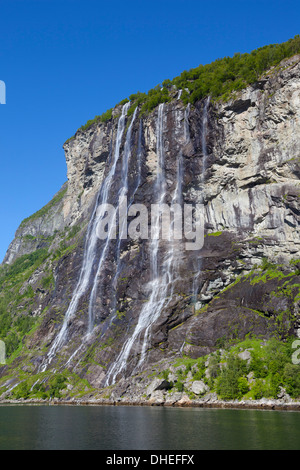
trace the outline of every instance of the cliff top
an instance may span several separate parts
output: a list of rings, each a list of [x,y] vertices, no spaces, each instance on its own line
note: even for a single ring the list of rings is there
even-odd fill
[[[250,53],[235,53],[233,57],[225,57],[208,64],[199,66],[183,72],[172,80],[167,79],[146,93],[138,92],[129,96],[112,108],[90,120],[77,130],[84,131],[97,122],[105,122],[114,117],[114,109],[128,101],[132,102],[127,114],[131,116],[137,106],[140,106],[140,115],[150,112],[161,103],[171,101],[174,97],[174,91],[181,90],[180,97],[184,104],[189,103],[193,104],[204,97],[211,96],[212,100],[220,99],[224,102],[228,100],[232,92],[241,90],[258,81],[262,74],[277,66],[282,67],[291,65],[293,56],[299,58],[300,48],[300,34],[296,36],[284,43],[268,45],[254,50]],[[65,144],[75,137],[75,135],[66,140]],[[281,62],[288,58],[287,63]]]

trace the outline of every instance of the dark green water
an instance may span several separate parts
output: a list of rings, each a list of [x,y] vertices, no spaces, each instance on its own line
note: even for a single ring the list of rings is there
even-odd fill
[[[37,450],[55,449],[84,450],[220,450],[226,449],[241,450],[283,450],[300,449],[300,413],[290,412],[246,410],[191,409],[138,407],[80,406],[20,406],[0,406],[0,450],[32,449]]]

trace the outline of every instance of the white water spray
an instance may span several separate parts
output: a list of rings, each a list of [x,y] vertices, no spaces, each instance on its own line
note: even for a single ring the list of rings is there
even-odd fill
[[[203,157],[202,158],[202,164],[201,181],[200,179],[201,187],[201,203],[204,204],[205,196],[205,176],[207,159],[208,155],[207,150],[207,145],[208,123],[208,109],[210,101],[210,96],[206,100],[203,110],[202,125],[202,135],[201,139],[202,153]],[[197,261],[197,271],[194,277],[193,282],[193,301],[196,309],[198,308],[197,301],[198,296],[199,280],[200,275],[202,266],[202,261],[201,256]]]
[[[127,198],[127,205],[126,210],[127,212],[131,201],[128,201],[128,171],[129,163],[131,155],[131,144],[132,126],[136,118],[137,108],[136,108],[131,122],[127,132],[124,153],[122,172],[122,185],[121,189],[119,193],[119,201],[125,201],[125,198]],[[127,219],[123,218],[120,225],[119,235],[117,244],[116,257],[117,266],[116,267],[116,271],[113,282],[113,288],[116,289],[120,273],[121,266],[120,257],[120,253],[122,237],[127,238]]]
[[[95,259],[98,240],[96,228],[98,224],[98,220],[96,216],[98,206],[107,200],[109,189],[115,173],[116,166],[119,156],[119,151],[125,124],[125,118],[130,103],[126,103],[123,107],[121,116],[118,123],[118,129],[116,143],[116,147],[114,155],[113,163],[107,176],[98,194],[97,200],[89,223],[86,237],[83,260],[79,278],[72,296],[72,298],[67,311],[65,315],[63,324],[52,345],[44,361],[41,366],[40,370],[45,371],[47,367],[51,362],[59,349],[63,346],[66,340],[68,331],[68,326],[71,319],[75,314],[78,306],[79,301],[86,292],[89,287],[90,279]]]
[[[102,199],[101,204],[107,204],[109,201],[109,192],[115,175],[116,167],[119,158],[120,152],[120,148],[125,127],[125,120],[128,109],[130,105],[130,101],[124,105],[122,110],[122,114],[119,120],[117,133],[116,144],[112,168],[105,182],[105,188]],[[88,334],[92,334],[91,333],[94,327],[94,306],[97,293],[98,283],[98,278],[103,266],[103,264],[106,259],[108,249],[111,238],[111,231],[114,229],[113,224],[111,224],[104,246],[102,250],[96,274],[94,280],[93,285],[90,296],[88,313],[89,315],[89,319]],[[130,126],[130,135],[133,121],[133,119]],[[126,140],[127,146],[127,154],[128,152],[128,144]],[[128,171],[128,161],[127,164],[127,173]]]
[[[161,267],[159,262],[160,258],[160,247],[161,243],[159,235],[160,227],[160,219],[158,215],[152,223],[151,229],[152,237],[150,244],[150,265],[151,279],[148,285],[150,296],[148,302],[144,304],[140,313],[139,320],[131,337],[125,342],[119,355],[108,374],[106,384],[115,383],[117,376],[126,368],[128,359],[131,351],[136,343],[142,339],[142,343],[140,359],[137,367],[141,366],[145,359],[150,337],[150,331],[152,326],[159,317],[161,313],[168,305],[172,298],[177,272],[176,266],[179,261],[178,254],[181,248],[177,249],[180,243],[173,240],[169,242],[169,249],[164,257]],[[154,193],[157,197],[156,203],[163,204],[166,197],[165,160],[163,137],[163,132],[164,104],[160,104],[158,109],[157,128],[157,174],[154,186]],[[181,203],[182,199],[183,157],[180,151],[177,160],[177,173],[176,186],[173,194],[172,203]]]

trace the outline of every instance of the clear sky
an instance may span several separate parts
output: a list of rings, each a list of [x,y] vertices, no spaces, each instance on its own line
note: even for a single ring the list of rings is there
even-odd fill
[[[236,52],[247,52],[267,44],[283,42],[300,33],[300,0],[271,1],[261,0],[214,0],[122,0],[109,1],[97,0],[0,0],[0,79],[6,83],[7,103],[0,106],[1,209],[0,262],[20,222],[47,203],[66,180],[66,167],[62,145],[83,124],[137,91],[147,91],[168,78],[172,79],[183,71],[225,56],[231,56]]]

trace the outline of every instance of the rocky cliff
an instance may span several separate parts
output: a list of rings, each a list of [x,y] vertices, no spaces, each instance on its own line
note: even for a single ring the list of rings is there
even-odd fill
[[[7,394],[30,376],[33,383],[47,383],[53,372],[72,373],[94,394],[104,387],[113,387],[121,379],[131,385],[136,374],[184,356],[195,359],[212,353],[224,345],[250,337],[268,339],[275,336],[284,339],[297,333],[299,318],[299,242],[300,56],[294,56],[267,72],[254,85],[233,94],[228,102],[204,99],[186,107],[175,90],[172,101],[160,105],[149,114],[141,117],[138,109],[128,115],[129,104],[116,107],[110,120],[79,131],[64,146],[68,170],[68,181],[48,205],[22,223],[4,259],[1,286],[10,316],[10,324],[6,331],[11,354],[7,364],[1,368],[2,393]],[[182,240],[121,239],[119,231],[115,240],[99,240],[96,234],[98,220],[97,207],[106,202],[117,207],[120,196],[126,196],[128,209],[133,204],[174,203],[204,206],[204,246],[198,250],[186,250]],[[17,325],[29,318],[30,329],[19,329]],[[32,252],[41,254],[33,259]]]

